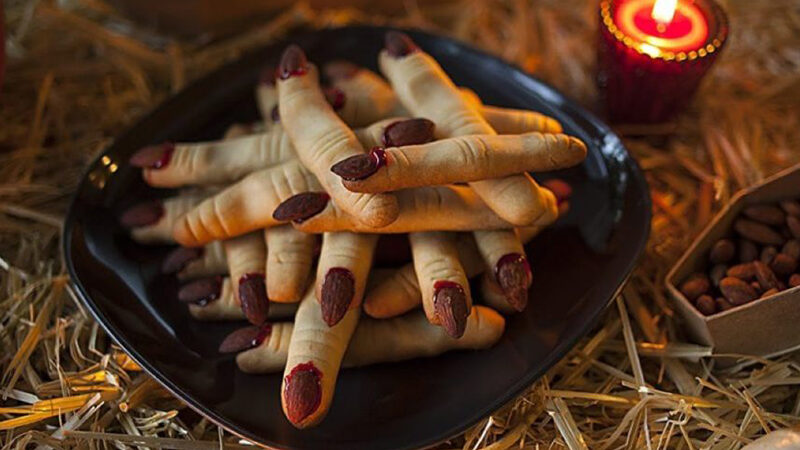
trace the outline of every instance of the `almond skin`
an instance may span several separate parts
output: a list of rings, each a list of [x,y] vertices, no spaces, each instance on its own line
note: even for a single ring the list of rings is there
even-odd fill
[[[783,277],[787,276],[795,272],[797,268],[798,264],[797,259],[793,258],[785,253],[780,253],[775,256],[770,265],[770,268],[774,271],[776,275]]]
[[[758,256],[758,249],[756,245],[752,241],[745,239],[741,239],[739,242],[739,259],[741,263],[753,262]]]
[[[737,278],[731,277],[727,277],[720,281],[720,289],[725,298],[733,305],[741,305],[749,302],[755,300],[758,296],[757,292],[747,283]]]
[[[749,219],[739,218],[734,223],[734,230],[743,237],[752,241],[766,245],[782,245],[785,240],[779,233],[769,226],[763,224]],[[797,221],[798,231],[800,233],[800,221]]]
[[[728,277],[734,277],[740,279],[744,281],[749,281],[756,277],[754,262],[749,262],[736,265],[729,268],[726,273]]]
[[[705,274],[697,272],[690,275],[683,283],[680,288],[680,290],[689,301],[694,301],[702,295],[708,292],[711,286],[709,278]]]
[[[696,302],[696,306],[698,310],[703,314],[708,316],[716,313],[716,304],[714,300],[711,296],[707,295],[701,295]]]
[[[749,218],[767,225],[780,225],[784,222],[786,215],[784,211],[779,206],[773,205],[754,205],[744,209],[743,214]]]
[[[730,239],[721,239],[712,246],[710,253],[710,261],[714,264],[727,263],[733,258],[736,252],[735,244]]]
[[[800,240],[792,239],[785,243],[781,251],[782,253],[787,255],[793,259],[797,260],[800,259]]]
[[[775,274],[770,267],[760,261],[753,262],[756,270],[756,277],[758,281],[760,286],[765,290],[776,289],[780,289],[780,283]]]

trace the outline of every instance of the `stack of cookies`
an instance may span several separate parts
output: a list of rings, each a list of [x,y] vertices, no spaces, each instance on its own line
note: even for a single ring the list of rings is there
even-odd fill
[[[251,325],[231,333],[220,346],[220,352],[235,353],[239,369],[253,374],[283,371],[282,406],[287,419],[300,429],[320,422],[330,407],[339,368],[436,355],[454,349],[482,349],[497,343],[505,327],[503,316],[526,308],[532,276],[522,245],[563,213],[570,188],[562,182],[552,184],[552,190],[537,184],[528,172],[557,170],[577,165],[586,157],[585,144],[563,133],[559,122],[535,112],[487,106],[473,92],[456,87],[436,61],[402,33],[388,32],[377,62],[384,77],[341,60],[322,66],[322,76],[297,45],[286,48],[277,69],[267,69],[255,91],[264,122],[231,127],[223,140],[214,142],[162,144],[141,149],[129,159],[152,187],[181,188],[177,196],[133,206],[119,217],[136,241],[146,244],[180,243],[161,264],[163,273],[173,273],[185,283],[177,295],[197,320],[248,320]],[[484,306],[473,305],[468,279],[479,276]],[[391,269],[373,269],[375,258],[406,262]]]

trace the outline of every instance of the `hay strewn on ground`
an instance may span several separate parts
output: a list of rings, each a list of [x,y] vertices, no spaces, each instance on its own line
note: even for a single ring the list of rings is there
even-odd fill
[[[455,36],[516,62],[590,107],[594,98],[595,3],[575,0],[462,0],[428,6],[406,1],[406,16],[389,20],[352,10],[314,11],[301,4],[272,21],[228,39],[201,45],[138,33],[139,40],[113,30],[126,29],[125,22],[100,0],[6,0],[9,65],[0,102],[0,338],[0,388],[5,399],[0,402],[0,443],[6,448],[22,449],[36,443],[59,448],[128,447],[136,445],[165,448],[213,448],[238,441],[179,404],[114,347],[76,300],[59,255],[59,229],[68,199],[86,163],[130,123],[187,82],[252,47],[260,45],[299,25],[326,26],[368,21],[412,25]],[[687,343],[662,286],[665,273],[711,216],[736,191],[800,159],[800,7],[794,0],[763,2],[732,0],[723,3],[731,17],[731,41],[692,109],[676,124],[650,127],[620,126],[628,144],[648,174],[655,205],[652,236],[646,255],[628,286],[598,327],[523,396],[441,448],[488,449],[521,448],[738,448],[770,430],[800,425],[800,352],[767,361],[744,357],[740,366],[724,370],[717,368],[709,349]]]

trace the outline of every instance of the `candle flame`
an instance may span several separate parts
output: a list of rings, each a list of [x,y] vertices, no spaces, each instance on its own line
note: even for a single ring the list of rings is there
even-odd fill
[[[677,5],[677,0],[656,0],[651,13],[651,17],[659,23],[662,24],[669,24],[673,19]]]

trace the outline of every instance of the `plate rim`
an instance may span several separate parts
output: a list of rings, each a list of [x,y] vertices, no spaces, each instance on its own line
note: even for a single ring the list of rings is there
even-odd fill
[[[506,394],[487,404],[482,408],[478,408],[457,426],[453,426],[412,445],[397,449],[427,448],[457,436],[518,396],[549,370],[553,364],[564,357],[599,321],[603,313],[626,286],[634,269],[644,256],[647,243],[651,234],[652,202],[648,183],[638,162],[627,149],[617,134],[601,119],[564,93],[513,63],[486,52],[469,44],[450,37],[417,28],[365,25],[349,25],[340,27],[329,27],[317,29],[296,29],[274,41],[262,44],[243,53],[237,58],[226,62],[199,78],[192,81],[154,106],[121,132],[88,163],[75,190],[71,195],[62,230],[62,242],[61,249],[67,271],[77,296],[110,338],[119,346],[150,376],[176,397],[199,414],[230,433],[257,445],[272,448],[288,448],[270,439],[252,434],[184,392],[136,350],[134,345],[117,337],[120,332],[107,318],[77,275],[72,252],[72,240],[77,219],[76,208],[80,193],[84,190],[90,173],[102,158],[115,148],[117,142],[126,138],[147,122],[154,113],[179,100],[181,96],[220,72],[253,54],[291,40],[316,34],[354,31],[365,29],[382,31],[395,30],[424,36],[429,39],[438,40],[496,64],[508,67],[515,75],[543,86],[563,100],[563,106],[578,112],[605,136],[611,136],[615,139],[614,146],[624,151],[627,157],[623,165],[625,173],[631,176],[628,183],[640,186],[644,195],[642,199],[646,225],[635,245],[635,255],[626,265],[619,284],[596,314],[584,324],[572,338],[561,340],[553,349],[550,356],[539,368],[529,371],[506,390]]]

